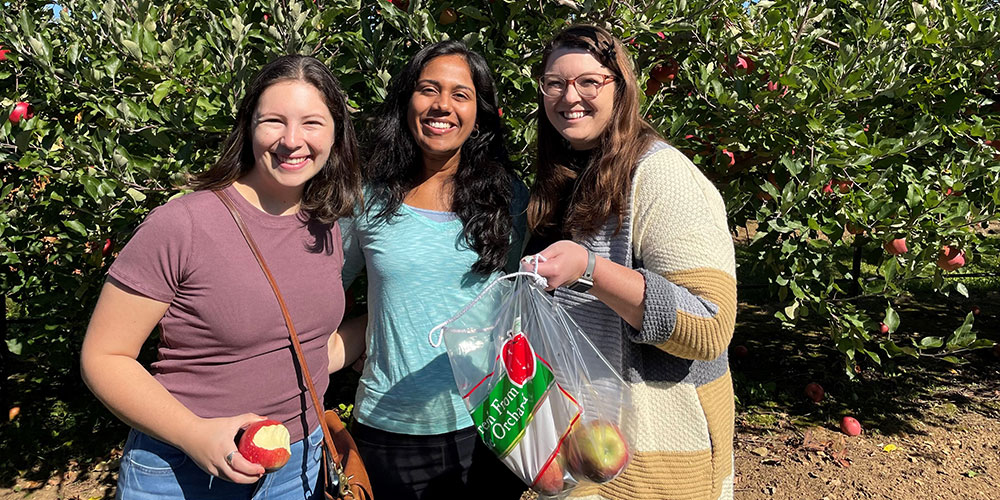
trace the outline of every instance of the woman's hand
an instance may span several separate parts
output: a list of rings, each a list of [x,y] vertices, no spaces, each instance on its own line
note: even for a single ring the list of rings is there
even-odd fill
[[[645,280],[639,272],[601,257],[597,257],[593,274],[594,285],[588,292],[604,303],[623,318],[629,324],[637,330],[641,329],[645,307],[644,302]],[[572,241],[563,240],[554,243],[538,254],[545,259],[534,259],[532,255],[522,259],[522,269],[526,271],[534,271],[537,260],[537,273],[547,279],[549,291],[571,284],[584,274],[587,266],[588,254],[584,247]]]
[[[524,257],[521,264],[522,270],[536,272],[548,281],[548,291],[573,283],[582,276],[587,267],[588,253],[584,247],[572,241],[562,240],[552,244],[539,253],[544,259],[534,259],[532,255]]]
[[[234,439],[238,431],[252,423],[266,418],[252,413],[232,417],[199,419],[198,424],[190,428],[188,432],[178,440],[177,446],[183,451],[202,469],[209,474],[231,482],[242,484],[251,484],[260,479],[266,471],[261,465],[250,462],[238,452]],[[232,452],[231,461],[226,460]]]

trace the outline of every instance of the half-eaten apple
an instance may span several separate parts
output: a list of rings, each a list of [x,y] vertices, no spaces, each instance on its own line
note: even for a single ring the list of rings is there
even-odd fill
[[[281,423],[274,420],[268,419],[253,423],[243,432],[238,443],[238,452],[249,461],[260,465],[269,473],[278,470],[286,464],[290,457],[290,435],[288,429]]]

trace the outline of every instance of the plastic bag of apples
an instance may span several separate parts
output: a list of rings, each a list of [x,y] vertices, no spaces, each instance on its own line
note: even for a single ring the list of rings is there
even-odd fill
[[[628,465],[631,455],[629,430],[621,427],[622,415],[631,410],[630,389],[564,309],[552,301],[534,273],[518,272],[500,278],[456,315],[430,332],[430,343],[438,347],[443,339],[458,387],[482,440],[513,471],[542,498],[563,498],[574,488],[589,483],[605,483],[617,477]]]

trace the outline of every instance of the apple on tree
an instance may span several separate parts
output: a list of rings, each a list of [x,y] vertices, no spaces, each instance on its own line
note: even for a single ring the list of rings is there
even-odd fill
[[[444,25],[449,25],[454,23],[458,20],[458,15],[456,10],[450,7],[443,10],[440,14],[438,20],[439,24]]]
[[[7,55],[10,51],[9,49],[5,49],[1,44],[0,47],[0,61],[8,60],[7,59]]]
[[[964,252],[954,247],[944,246],[937,261],[937,266],[946,271],[952,271],[964,266],[966,262],[965,259]]]
[[[902,238],[898,238],[888,241],[884,244],[884,248],[889,254],[894,255],[898,255],[903,254],[909,252],[906,243],[906,238],[904,237]]]
[[[583,424],[570,435],[567,452],[570,471],[577,477],[581,476],[598,483],[604,483],[612,480],[625,468],[629,461],[630,453],[628,445],[625,438],[616,424],[605,420],[594,420]]]
[[[34,111],[32,106],[29,102],[17,102],[14,107],[9,116],[9,121],[13,124],[18,124],[23,119],[31,119],[34,115]]]
[[[679,65],[677,61],[671,58],[668,61],[658,64],[652,69],[650,74],[653,78],[662,83],[667,83],[675,79],[679,69]]]
[[[273,472],[284,466],[290,458],[290,435],[288,429],[280,422],[270,419],[266,419],[251,424],[242,434],[238,442],[238,452],[249,461],[260,465],[268,472]]]
[[[658,80],[654,78],[649,78],[646,85],[645,94],[647,97],[651,97],[657,93],[662,87],[662,83]]]

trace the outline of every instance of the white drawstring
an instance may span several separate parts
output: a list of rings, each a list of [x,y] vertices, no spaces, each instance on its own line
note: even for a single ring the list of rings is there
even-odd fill
[[[523,260],[534,265],[534,271],[519,271],[502,276],[498,278],[491,283],[484,289],[468,304],[458,313],[452,317],[431,329],[428,335],[428,339],[431,346],[436,348],[439,347],[443,339],[443,330],[447,325],[456,320],[467,312],[484,297],[486,293],[503,280],[510,279],[520,276],[528,276],[533,278],[534,284],[543,290],[548,288],[547,279],[537,273],[538,265],[539,261],[545,262],[545,257],[540,254],[525,257]],[[436,342],[434,339],[434,332],[440,330]]]

